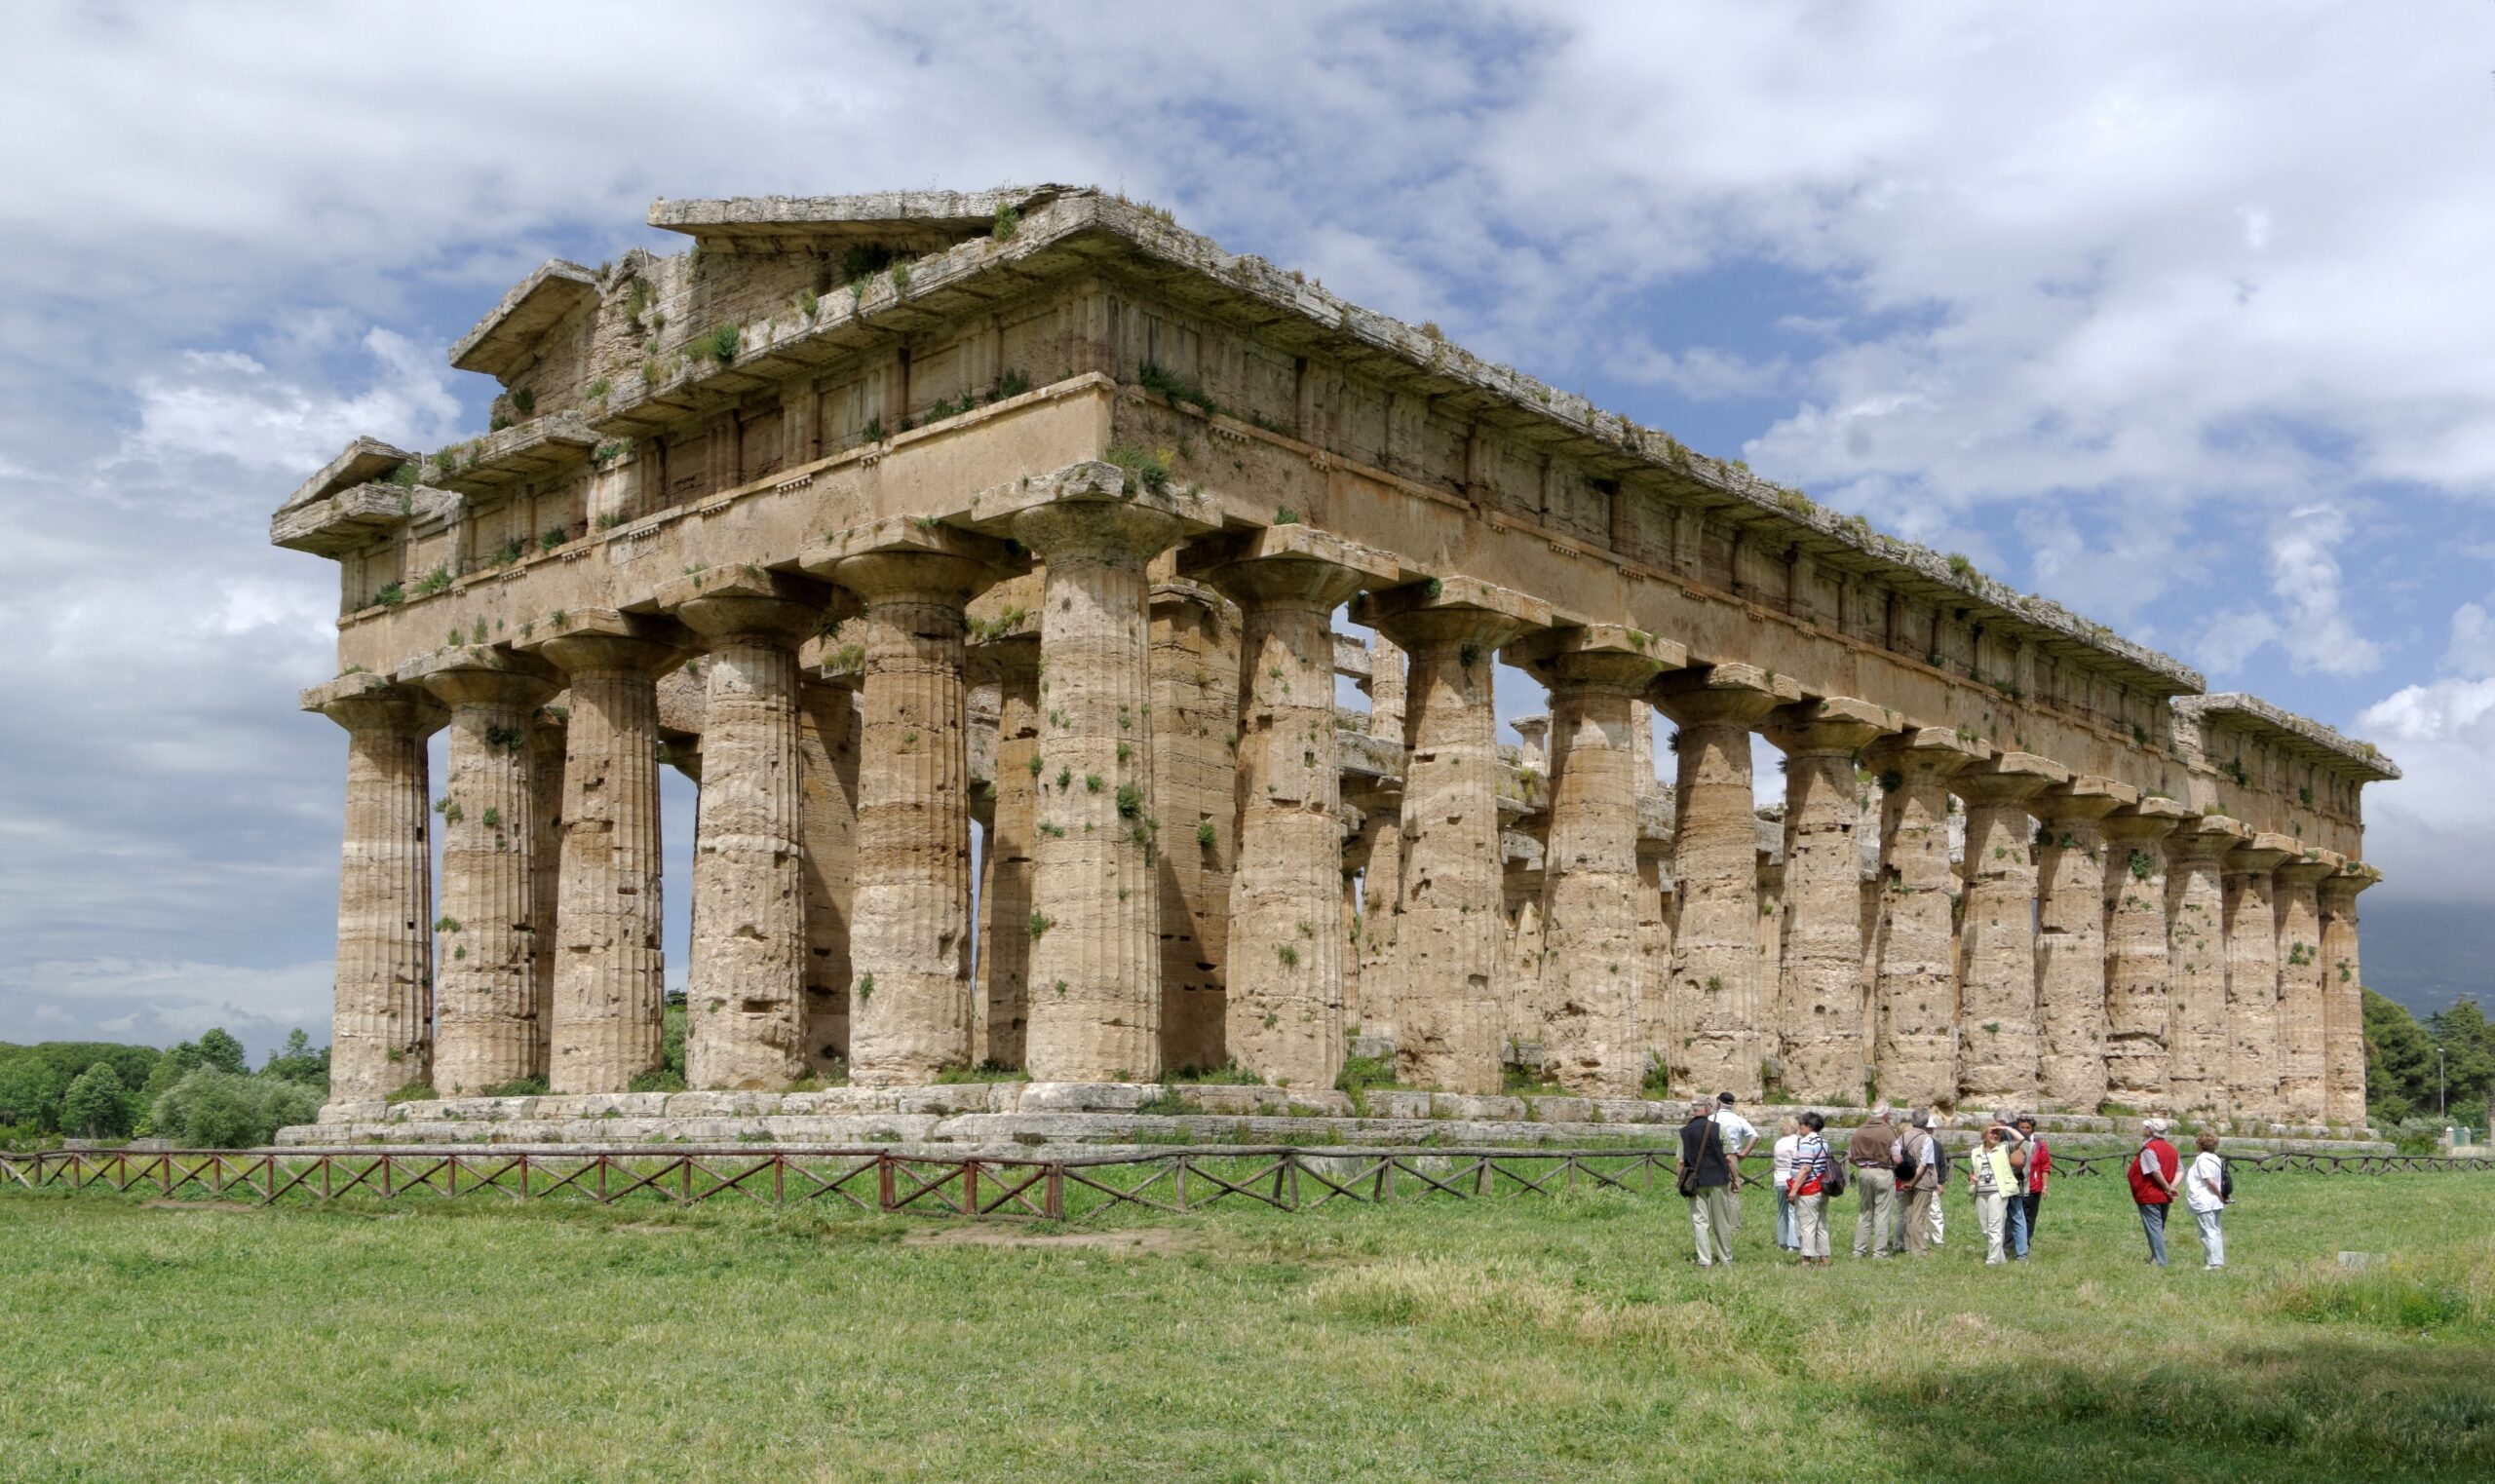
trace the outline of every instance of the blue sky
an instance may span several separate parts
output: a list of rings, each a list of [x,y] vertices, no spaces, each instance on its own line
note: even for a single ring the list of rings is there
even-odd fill
[[[486,383],[447,369],[442,351],[511,283],[550,254],[599,262],[641,241],[649,198],[1060,180],[1096,183],[1169,206],[1186,225],[1505,361],[2071,605],[2209,673],[2383,744],[2410,778],[2368,791],[2369,855],[2389,871],[2368,919],[2478,921],[2495,899],[2481,846],[2495,820],[2495,12],[2482,4],[1999,7],[1942,3],[1452,7],[1270,6],[1220,14],[1148,5],[976,7],[938,26],[919,6],[670,8],[619,1],[593,7],[17,6],[0,86],[0,1040],[90,1033],[157,1040],[226,1022],[263,1046],[292,1024],[326,1025],[342,739],[291,699],[330,669],[331,567],[265,545],[266,514],[302,476],[358,432],[428,448],[482,427]]]

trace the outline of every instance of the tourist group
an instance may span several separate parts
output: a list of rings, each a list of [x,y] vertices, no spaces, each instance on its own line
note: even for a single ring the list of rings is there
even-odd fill
[[[1919,1109],[1900,1129],[1891,1110],[1877,1109],[1834,1150],[1820,1113],[1786,1116],[1771,1148],[1778,1246],[1807,1265],[1830,1262],[1830,1204],[1851,1188],[1859,1202],[1852,1253],[1878,1260],[1899,1252],[1921,1256],[1943,1244],[1943,1193],[1960,1177],[1984,1237],[1986,1265],[2025,1259],[2031,1250],[2053,1169],[2053,1152],[2031,1117],[1996,1111],[1982,1129],[1979,1145],[1954,1158],[1935,1131],[1944,1115]],[[2169,1139],[2166,1120],[2144,1119],[2138,1145],[2125,1166],[2153,1266],[2166,1267],[2168,1208],[2179,1199],[2194,1217],[2207,1271],[2225,1268],[2223,1213],[2234,1193],[2216,1134],[2201,1132],[2188,1168]],[[1740,1225],[1740,1166],[1761,1137],[1726,1091],[1713,1102],[1694,1100],[1678,1139],[1677,1187],[1689,1201],[1700,1267],[1730,1265]]]

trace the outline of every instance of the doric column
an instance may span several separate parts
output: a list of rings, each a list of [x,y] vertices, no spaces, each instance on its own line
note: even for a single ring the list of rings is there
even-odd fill
[[[706,648],[703,756],[693,880],[694,909],[687,980],[686,1081],[695,1088],[752,1089],[783,1087],[810,1068],[804,1019],[808,961],[797,647],[824,626],[827,596],[803,580],[750,566],[691,574],[662,586],[657,599],[699,635]]]
[[[1339,773],[1335,755],[1331,615],[1362,589],[1395,581],[1396,565],[1381,553],[1300,525],[1285,525],[1199,544],[1182,554],[1182,569],[1210,583],[1239,604],[1242,614],[1237,850],[1228,909],[1230,932],[1242,950],[1229,961],[1224,1044],[1231,1061],[1282,1086],[1331,1088],[1340,1073],[1343,1054],[1345,922],[1343,916]]]
[[[2185,806],[2169,798],[2143,798],[2109,815],[2099,828],[2105,840],[2103,911],[2105,916],[2105,1100],[2141,1112],[2169,1106],[2172,993],[2168,920],[2167,838],[2191,813]]]
[[[981,493],[973,504],[979,519],[1018,539],[1043,559],[1041,772],[1029,918],[1031,1000],[1024,1065],[1042,1081],[1152,1081],[1161,1071],[1161,998],[1157,860],[1160,823],[1152,796],[1148,565],[1160,552],[1209,525],[1202,500],[1170,489],[1129,488],[1114,465],[1094,463]]]
[[[549,986],[539,975],[536,859],[540,839],[529,733],[534,712],[558,687],[544,662],[492,645],[467,645],[440,651],[403,667],[401,680],[421,685],[451,709],[447,777],[442,800],[443,847],[437,943],[436,1032],[433,1085],[445,1096],[470,1095],[536,1075],[546,1061]]]
[[[805,554],[805,568],[854,593],[863,607],[855,628],[863,650],[861,757],[851,925],[850,1079],[862,1085],[920,1084],[974,1061],[970,970],[972,891],[965,663],[966,605],[977,592],[1005,573],[1006,554],[994,541],[929,522],[896,516],[840,533]]]
[[[345,729],[349,736],[334,987],[330,1090],[331,1101],[378,1099],[404,1086],[428,1084],[432,1072],[432,910],[427,738],[446,721],[445,711],[424,691],[359,673],[303,692],[302,708],[321,712]]]
[[[1550,748],[1553,716],[1549,714],[1516,717],[1510,724],[1519,737],[1518,767],[1525,772],[1547,779],[1552,771]]]
[[[2221,1114],[2227,1111],[2231,1048],[2226,1021],[2228,969],[2220,861],[2227,852],[2246,836],[2242,826],[2226,817],[2208,816],[2184,819],[2168,842],[2168,918],[2172,1003],[2169,1037],[2169,1106],[2178,1114]]]
[[[1463,1093],[1496,1092],[1501,1084],[1505,932],[1492,672],[1496,649],[1525,630],[1550,623],[1548,604],[1470,578],[1448,578],[1365,595],[1359,614],[1407,652],[1405,773],[1401,829],[1401,866],[1393,966],[1399,1076],[1411,1084]]]
[[[1513,646],[1508,657],[1550,687],[1552,736],[1549,823],[1543,873],[1542,1000],[1548,1015],[1537,1033],[1555,1079],[1572,1091],[1600,1096],[1634,1097],[1644,1077],[1645,1047],[1639,993],[1638,819],[1633,729],[1645,713],[1644,689],[1660,670],[1686,665],[1684,648],[1611,625],[1547,629]]]
[[[2275,868],[2298,854],[2292,836],[2263,832],[2230,853],[2221,864],[2226,948],[2227,1111],[2234,1117],[2273,1118],[2279,1112],[2281,1026],[2280,1013],[2280,948],[2275,894]]]
[[[1763,735],[1785,754],[1785,798],[1781,971],[1775,990],[1777,1051],[1784,1090],[1808,1102],[1853,1102],[1864,1096],[1870,1080],[1871,1058],[1861,923],[1860,827],[1862,816],[1857,757],[1871,742],[1900,725],[1894,711],[1850,698],[1829,698],[1782,708],[1771,714]]]
[[[1956,978],[1953,946],[1953,900],[1959,885],[1949,856],[1948,780],[1983,753],[1947,729],[1926,728],[1880,740],[1865,750],[1883,792],[1881,857],[1873,1010],[1874,1082],[1879,1098],[1916,1107],[1953,1100],[1956,1094]]]
[[[658,786],[656,677],[682,658],[684,636],[676,627],[602,609],[569,613],[560,628],[534,638],[529,647],[565,672],[570,695],[564,766],[557,956],[552,992],[553,1019],[550,1081],[556,1092],[625,1091],[633,1078],[660,1065],[664,986],[661,831]]]
[[[1405,737],[1406,656],[1402,648],[1382,632],[1371,636],[1370,735],[1388,740],[1400,748]]]
[[[1950,786],[1966,803],[1968,818],[1963,873],[1965,892],[1960,927],[1959,1089],[1962,1100],[1980,1106],[2027,1106],[2037,1093],[2041,1044],[2038,1024],[2037,875],[2028,802],[2049,785],[2069,781],[2069,769],[2037,755],[2013,752],[1961,771]]]
[[[1654,1065],[1668,1044],[1668,1003],[1672,956],[1671,920],[1673,904],[1668,872],[1671,846],[1670,835],[1640,834],[1638,856],[1639,984],[1638,990],[1641,1047],[1640,1073]]]
[[[990,827],[986,837],[974,1015],[984,1037],[975,1049],[982,1063],[1011,1069],[1023,1066],[1028,1014],[1028,972],[1032,944],[1026,926],[1031,909],[1035,811],[1039,791],[1040,729],[1040,642],[1037,619],[1025,616],[1012,629],[972,646],[973,663],[999,685],[998,734],[992,782],[994,793]]]
[[[1210,1070],[1226,1061],[1226,991],[1235,813],[1239,802],[1239,757],[1230,740],[1240,721],[1241,635],[1236,616],[1218,596],[1190,581],[1164,581],[1151,587],[1151,794],[1165,836],[1156,865],[1160,914],[1162,1061],[1167,1071]],[[1329,637],[1325,665],[1330,697],[1331,654]],[[1175,552],[1163,557],[1154,571],[1165,570]],[[1210,826],[1210,845],[1201,843],[1206,826]]]
[[[1676,829],[1673,870],[1679,909],[1668,1016],[1672,1030],[1667,1056],[1670,1087],[1694,1096],[1726,1089],[1751,1101],[1762,1096],[1765,1037],[1760,972],[1755,813],[1750,747],[1750,729],[1781,704],[1799,701],[1798,690],[1788,678],[1780,686],[1754,666],[1727,664],[1667,674],[1654,684],[1653,701],[1677,724]]]
[[[2326,984],[2318,891],[2320,882],[2344,866],[2344,856],[2316,850],[2279,864],[2275,870],[2276,951],[2280,979],[2277,1102],[2280,1115],[2291,1123],[2316,1123],[2324,1118]]]
[[[1391,956],[1400,919],[1398,904],[1401,852],[1401,781],[1400,776],[1366,780],[1349,795],[1352,803],[1365,813],[1365,852],[1360,881],[1359,1003],[1354,1012],[1364,1035],[1392,1038],[1395,1034],[1395,995]],[[1401,721],[1399,716],[1395,750],[1401,752]]]
[[[549,1076],[552,1041],[552,995],[559,939],[560,853],[563,766],[570,708],[559,693],[555,702],[537,709],[528,732],[529,770],[535,840],[532,919],[537,983],[542,998],[534,1062],[525,1075],[542,1080]]]
[[[801,669],[798,697],[799,781],[807,953],[803,991],[803,1043],[809,1072],[825,1075],[845,1064],[848,1052],[848,1015],[851,983],[850,928],[854,907],[856,808],[860,777],[857,696],[850,677],[835,685],[814,677],[820,669]]]
[[[2359,947],[2358,894],[2381,878],[2378,870],[2352,860],[2337,874],[2324,879],[2319,890],[2326,992],[2324,1002],[2324,1118],[2343,1126],[2362,1126],[2366,1117],[2366,1066],[2361,1018],[2362,982]]]
[[[2042,792],[2031,806],[2039,820],[2037,979],[2042,1041],[2038,1085],[2044,1107],[2091,1115],[2106,1100],[2107,914],[2103,819],[2116,809],[2138,803],[2137,789],[2103,778],[2081,777]]]

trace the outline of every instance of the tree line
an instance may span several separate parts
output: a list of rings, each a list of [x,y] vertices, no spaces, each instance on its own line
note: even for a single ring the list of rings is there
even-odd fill
[[[2473,998],[2465,998],[2421,1021],[2404,1007],[2367,988],[2362,994],[2363,1032],[2366,1050],[2368,1114],[2378,1127],[2425,1120],[2487,1130],[2490,1092],[2495,1092],[2495,1026]]]
[[[27,1046],[0,1043],[0,1139],[14,1145],[44,1143],[60,1136],[103,1141],[151,1136],[195,1148],[239,1148],[266,1144],[279,1126],[311,1122],[328,1093],[329,1048],[311,1046],[306,1031],[296,1028],[255,1072],[249,1066],[245,1046],[229,1033],[217,1027],[167,1049],[110,1043],[50,1042]]]

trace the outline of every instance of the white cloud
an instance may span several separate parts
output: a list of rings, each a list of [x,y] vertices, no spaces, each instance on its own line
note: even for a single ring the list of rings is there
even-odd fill
[[[2362,711],[2354,731],[2398,760],[2405,776],[2398,784],[2374,785],[2367,793],[2366,859],[2383,867],[2401,894],[2426,899],[2487,899],[2495,896],[2495,884],[2484,869],[2485,841],[2495,828],[2495,794],[2484,781],[2495,773],[2495,679],[2445,679],[2403,688]]]

